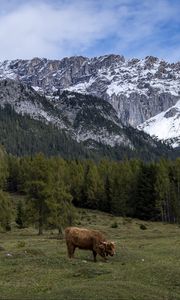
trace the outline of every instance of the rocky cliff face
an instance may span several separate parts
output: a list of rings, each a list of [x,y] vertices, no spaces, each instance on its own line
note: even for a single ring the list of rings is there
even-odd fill
[[[23,60],[5,61],[0,64],[0,79],[10,78],[32,86],[37,92],[50,98],[58,96],[65,90],[96,96],[105,100],[111,104],[116,111],[118,117],[123,124],[135,127],[158,114],[174,106],[180,98],[180,63],[171,64],[157,58],[149,56],[141,60],[137,59],[125,60],[124,56],[116,55],[106,55],[101,57],[89,58],[80,56],[67,58],[60,60],[51,60],[36,58],[29,60]]]
[[[19,113],[23,115],[27,114],[34,119],[40,120],[46,123],[51,123],[55,125],[60,128],[65,128],[67,127],[63,119],[64,118],[59,118],[58,111],[54,109],[53,105],[45,97],[41,96],[29,86],[13,80],[7,79],[0,81],[0,105],[3,109],[6,105],[10,105],[17,113]]]
[[[50,127],[61,129],[60,134],[64,133],[67,137],[67,145],[69,139],[82,145],[87,149],[92,149],[102,155],[118,158],[127,155],[149,159],[158,157],[162,154],[169,155],[169,148],[153,140],[150,136],[131,127],[124,126],[118,117],[117,113],[110,103],[94,96],[81,94],[69,91],[63,91],[60,95],[45,97],[36,92],[32,87],[23,83],[9,79],[0,80],[0,103],[1,111],[2,115],[4,110],[11,112],[12,110],[26,118],[29,116],[33,119],[37,120],[48,125],[54,125]],[[40,129],[41,125],[38,122],[38,126],[37,132]],[[10,119],[13,113],[7,116]],[[25,127],[20,130],[24,133]],[[0,144],[2,137],[0,133]],[[30,135],[33,136],[33,129]],[[42,128],[40,136],[43,134]],[[11,123],[14,123],[13,118]],[[9,105],[11,109],[8,109]],[[33,127],[35,131],[34,124]],[[65,142],[63,137],[63,142]]]
[[[29,60],[24,60],[6,61],[0,64],[0,78],[9,78],[19,80],[32,86],[38,91],[47,95],[51,95],[58,90],[62,91],[66,89],[82,93],[86,93],[100,97],[110,102],[117,112],[121,120],[126,124],[130,124],[136,126],[153,116],[175,104],[178,100],[180,95],[180,63],[174,64],[170,64],[153,57],[147,57],[142,60],[135,59],[127,60],[122,56],[116,55],[109,55],[90,59],[85,57],[75,57],[65,58],[61,60],[51,60],[36,58]]]
[[[4,108],[6,105],[10,105],[16,112],[22,115],[28,115],[34,119],[39,120],[47,124],[50,123],[58,128],[63,129],[75,140],[79,142],[82,141],[93,141],[114,147],[115,145],[119,146],[121,145],[134,148],[133,144],[123,130],[123,126],[117,116],[117,113],[109,103],[101,99],[91,96],[86,96],[72,92],[64,91],[61,95],[47,99],[46,97],[40,95],[29,86],[10,79],[6,79],[1,81],[0,82],[0,106]]]

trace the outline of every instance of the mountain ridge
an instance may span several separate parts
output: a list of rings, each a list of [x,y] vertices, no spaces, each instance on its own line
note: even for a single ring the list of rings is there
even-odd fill
[[[110,103],[93,96],[80,94],[73,92],[65,91],[58,96],[52,97],[48,101],[46,97],[40,95],[35,91],[31,87],[11,79],[0,80],[0,106],[2,110],[9,105],[14,112],[9,115],[4,111],[6,118],[3,118],[3,111],[1,113],[1,118],[5,123],[7,119],[9,125],[3,129],[5,125],[1,124],[2,132],[0,132],[0,141],[7,145],[7,140],[6,136],[12,135],[12,131],[16,129],[16,124],[12,130],[11,122],[14,125],[14,117],[17,121],[20,135],[24,136],[24,140],[28,140],[27,139],[23,128],[27,128],[27,135],[32,136],[28,143],[31,143],[34,131],[36,143],[31,149],[38,149],[41,144],[37,139],[38,135],[44,141],[43,131],[46,137],[48,132],[52,133],[52,138],[47,140],[48,147],[43,146],[42,151],[45,149],[51,153],[56,153],[57,150],[51,149],[50,143],[59,147],[61,136],[64,144],[65,136],[67,136],[67,144],[74,145],[73,147],[79,152],[85,155],[86,151],[94,152],[96,156],[103,156],[112,157],[119,159],[125,156],[130,157],[139,157],[148,159],[160,157],[161,154],[166,156],[170,153],[170,149],[158,142],[153,140],[150,136],[131,127],[124,126],[119,119],[116,112]],[[17,138],[17,140],[21,140],[21,137],[18,138],[18,130],[14,134]],[[30,128],[31,124],[34,129],[33,133]],[[24,149],[23,145],[18,144],[20,148]],[[29,118],[37,122],[35,123],[31,122]],[[13,143],[18,145],[13,137]],[[20,115],[19,120],[16,114]],[[4,131],[7,133],[4,138]],[[27,152],[31,145],[28,145]],[[58,129],[60,135],[58,138]],[[75,144],[81,144],[81,147]],[[8,147],[11,148],[8,143]]]
[[[0,62],[0,80],[9,78],[29,85],[38,93],[45,96],[50,102],[61,94],[65,90],[98,97],[110,103],[115,110],[120,121],[125,125],[141,128],[141,124],[162,112],[167,110],[176,105],[180,98],[180,62],[174,63],[169,63],[152,56],[148,56],[143,59],[134,59],[126,60],[124,56],[111,54],[98,57],[90,58],[79,56],[67,57],[60,60],[50,60],[43,58],[34,58],[31,60],[19,60]]]

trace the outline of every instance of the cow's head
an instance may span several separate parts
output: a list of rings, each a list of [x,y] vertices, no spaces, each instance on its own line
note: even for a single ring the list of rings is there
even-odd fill
[[[105,242],[101,242],[99,246],[99,247],[101,250],[105,255],[106,256],[111,255],[109,256],[113,256],[115,253],[115,243],[113,242],[109,242],[103,241]]]

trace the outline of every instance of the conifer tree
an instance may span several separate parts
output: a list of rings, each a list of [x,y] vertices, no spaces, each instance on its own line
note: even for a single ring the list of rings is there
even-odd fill
[[[82,192],[84,177],[84,169],[82,163],[79,161],[72,161],[68,163],[69,173],[70,192],[73,198],[73,203],[77,206],[83,206],[82,199]]]
[[[112,212],[119,215],[126,216],[129,212],[129,201],[131,193],[133,177],[133,174],[128,161],[123,161],[125,162],[118,163],[114,169],[113,175],[112,202]]]
[[[7,180],[7,187],[8,191],[12,192],[16,192],[19,191],[20,179],[20,159],[9,155],[8,160],[8,168],[9,174]]]
[[[43,228],[46,223],[48,211],[48,209],[46,201],[48,198],[51,191],[50,186],[50,176],[51,176],[50,172],[49,163],[47,159],[46,160],[43,154],[37,154],[32,160],[29,166],[29,170],[27,170],[28,174],[27,179],[25,183],[25,190],[28,195],[28,199],[29,211],[30,214],[35,212],[34,219],[37,221],[38,225],[38,233],[39,235],[43,234]]]
[[[71,194],[67,191],[65,185],[62,183],[58,183],[53,188],[51,194],[46,201],[49,210],[48,219],[49,224],[54,226],[54,227],[58,229],[60,235],[63,231],[63,228],[69,225],[72,225],[74,220],[75,214],[75,210],[72,204],[72,198]]]
[[[170,186],[169,169],[168,164],[165,160],[161,160],[157,166],[156,169],[157,169],[156,176],[155,188],[156,192],[156,205],[159,210],[160,210],[161,214],[161,220],[164,222],[170,222],[171,217],[170,210],[171,205],[170,192]]]
[[[18,225],[20,229],[25,228],[27,224],[27,213],[25,205],[25,199],[24,201],[20,200],[19,199],[17,206],[17,213],[16,218],[15,220]]]
[[[100,177],[98,172],[97,167],[93,162],[89,161],[86,167],[82,192],[82,196],[84,199],[84,201],[83,206],[89,208],[94,209],[98,209],[102,194],[103,187],[103,183]]]
[[[137,186],[137,191],[135,209],[135,217],[146,220],[150,219],[151,220],[155,220],[159,219],[159,215],[160,213],[159,209],[156,205],[156,191],[155,187],[156,177],[156,169],[154,165],[153,164],[147,165],[148,164],[143,164],[140,171]]]
[[[1,145],[0,147],[0,189],[4,189],[6,185],[8,173],[8,163],[7,154],[6,154],[4,149]]]
[[[170,181],[170,191],[171,209],[171,222],[176,222],[180,223],[180,160],[178,157],[178,159],[170,164],[170,175],[169,173]]]
[[[50,191],[49,195],[46,201],[49,211],[48,216],[48,221],[51,226],[53,226],[59,230],[59,234],[62,234],[63,229],[65,226],[72,225],[74,221],[75,215],[75,209],[72,204],[72,200],[73,198],[70,192],[71,185],[69,182],[70,177],[69,172],[69,166],[67,162],[62,159],[54,158],[51,161],[51,172]]]
[[[6,193],[1,190],[0,191],[0,227],[8,231],[9,230],[11,230],[11,222],[13,215],[13,209],[12,202],[7,193]]]

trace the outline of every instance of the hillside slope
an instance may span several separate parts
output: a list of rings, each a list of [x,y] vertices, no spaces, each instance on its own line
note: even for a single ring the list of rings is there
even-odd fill
[[[7,233],[0,233],[1,244],[0,259],[0,287],[2,299],[24,299],[24,294],[29,299],[65,299],[70,300],[74,298],[79,299],[93,300],[105,299],[110,295],[111,299],[146,300],[156,300],[173,299],[180,300],[180,288],[179,284],[180,270],[179,229],[177,225],[169,224],[164,225],[157,222],[143,222],[139,220],[125,219],[96,211],[84,210],[79,210],[79,226],[99,230],[106,234],[107,238],[114,241],[116,245],[116,255],[113,257],[108,257],[108,263],[104,263],[98,255],[96,264],[92,260],[92,252],[76,249],[74,260],[68,260],[65,239],[57,240],[57,232],[51,230],[45,233],[44,236],[38,236],[35,228],[15,229]],[[140,224],[146,225],[147,230],[140,230]],[[112,228],[112,225],[116,222],[118,228]]]
[[[38,152],[42,152],[48,155],[59,155],[65,158],[77,159],[84,158],[100,159],[104,157],[112,159],[122,159],[126,157],[132,157],[141,158],[147,160],[156,159],[163,155],[167,157],[172,155],[170,149],[160,143],[156,143],[152,140],[144,133],[144,141],[142,135],[137,132],[137,136],[135,136],[133,128],[133,133],[127,131],[127,135],[134,145],[134,149],[132,149],[128,146],[121,145],[113,147],[88,139],[86,141],[78,142],[72,138],[68,131],[56,127],[50,123],[46,123],[41,120],[35,120],[26,114],[22,115],[16,113],[10,105],[5,105],[4,108],[0,108],[0,144],[4,145],[8,153],[15,155],[31,155]],[[152,144],[151,146],[150,140]]]

